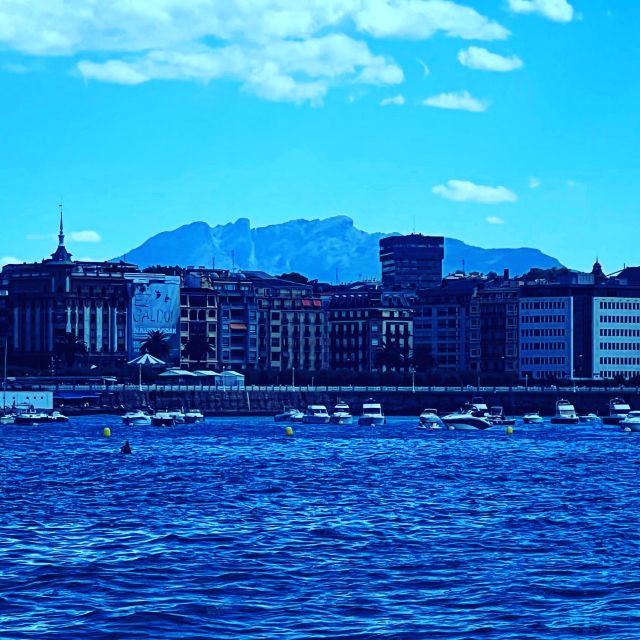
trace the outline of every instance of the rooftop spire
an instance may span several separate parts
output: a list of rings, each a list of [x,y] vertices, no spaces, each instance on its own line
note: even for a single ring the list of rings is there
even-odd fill
[[[59,242],[59,246],[64,246],[64,240],[63,219],[63,206],[61,202],[58,206],[59,206],[60,214],[60,219],[59,236],[58,234]]]
[[[52,254],[51,260],[57,262],[71,262],[71,254],[67,250],[64,244],[64,238],[65,240],[63,225],[63,207],[62,203],[59,204],[60,216],[60,222],[58,240],[59,238],[59,243],[57,248],[54,254]]]

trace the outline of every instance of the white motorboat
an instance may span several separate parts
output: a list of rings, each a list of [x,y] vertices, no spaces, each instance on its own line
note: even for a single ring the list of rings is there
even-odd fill
[[[10,424],[14,424],[15,420],[15,416],[12,414],[3,414],[5,415],[0,416],[0,424],[5,425]]]
[[[14,424],[34,425],[37,424],[47,424],[57,422],[63,422],[68,421],[67,417],[56,411],[51,413],[40,411],[31,408],[26,410],[17,412],[14,419]]]
[[[330,423],[335,424],[344,425],[348,424],[352,424],[353,417],[350,411],[350,408],[348,404],[344,402],[338,401],[334,407],[333,411],[330,417]]]
[[[199,423],[204,421],[204,414],[198,410],[189,410],[184,413],[184,419],[186,423],[190,424]]]
[[[174,412],[164,411],[157,411],[151,418],[152,426],[172,426],[176,424]]]
[[[148,414],[141,410],[136,411],[132,411],[128,412],[123,415],[122,420],[123,424],[131,426],[146,426],[151,425],[152,421],[152,417]]]
[[[515,418],[511,418],[504,416],[503,406],[491,406],[489,413],[486,417],[493,424],[497,426],[514,426],[516,422]]]
[[[479,396],[474,396],[476,397],[472,397],[470,405],[474,406],[476,411],[480,413],[485,416],[489,416],[489,411],[488,407],[484,398]]]
[[[587,414],[579,416],[579,422],[583,424],[598,424],[602,423],[602,419],[597,414],[593,413],[589,413]]]
[[[439,429],[443,427],[443,421],[439,418],[437,410],[432,408],[425,408],[421,413],[419,417],[419,424],[418,428]]]
[[[323,405],[309,405],[306,410],[303,417],[303,423],[308,424],[327,424],[330,420],[330,416],[325,406]]]
[[[609,411],[608,415],[603,417],[602,421],[606,424],[619,424],[628,414],[632,410],[629,404],[621,398],[617,397],[609,400]]]
[[[285,408],[283,412],[278,414],[274,416],[274,421],[279,422],[302,422],[304,417],[304,413],[298,409],[292,408]]]
[[[468,405],[457,412],[446,415],[441,418],[446,427],[451,430],[485,430],[495,425],[474,405]]]
[[[640,411],[636,410],[630,410],[625,416],[619,423],[619,425],[623,430],[627,430],[635,432],[640,432]]]
[[[577,424],[579,421],[579,417],[576,412],[574,407],[570,402],[565,399],[561,399],[556,402],[556,414],[549,420],[553,424]]]
[[[529,412],[523,416],[523,422],[526,424],[535,424],[542,423],[544,419],[539,414],[539,412]]]
[[[370,399],[363,403],[362,415],[358,418],[358,424],[365,426],[378,426],[386,424],[386,419],[382,410],[381,404],[377,403]]]

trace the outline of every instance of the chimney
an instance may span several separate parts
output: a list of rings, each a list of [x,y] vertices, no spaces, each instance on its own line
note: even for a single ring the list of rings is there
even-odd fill
[[[508,268],[505,268],[503,274],[503,278],[505,282],[509,280],[510,278],[510,273]]]

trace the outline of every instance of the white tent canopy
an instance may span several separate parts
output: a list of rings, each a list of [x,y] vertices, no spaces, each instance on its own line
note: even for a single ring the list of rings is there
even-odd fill
[[[196,377],[196,374],[192,372],[187,370],[175,369],[168,369],[161,373],[160,373],[158,377]]]
[[[165,362],[160,359],[155,357],[147,353],[145,353],[129,361],[128,364],[132,365],[147,366],[161,365],[165,365]]]
[[[217,372],[208,370],[196,370],[192,372],[192,373],[197,376],[202,377],[215,377],[221,375]]]

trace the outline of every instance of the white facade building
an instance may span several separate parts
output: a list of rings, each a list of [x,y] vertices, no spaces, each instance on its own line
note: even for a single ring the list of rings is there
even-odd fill
[[[553,376],[559,378],[572,376],[573,349],[572,342],[573,301],[571,296],[557,297],[524,297],[520,301],[519,342],[519,368],[521,378],[540,380]]]
[[[629,378],[640,373],[640,298],[602,297],[593,297],[593,371],[594,377],[611,379],[617,376]]]

